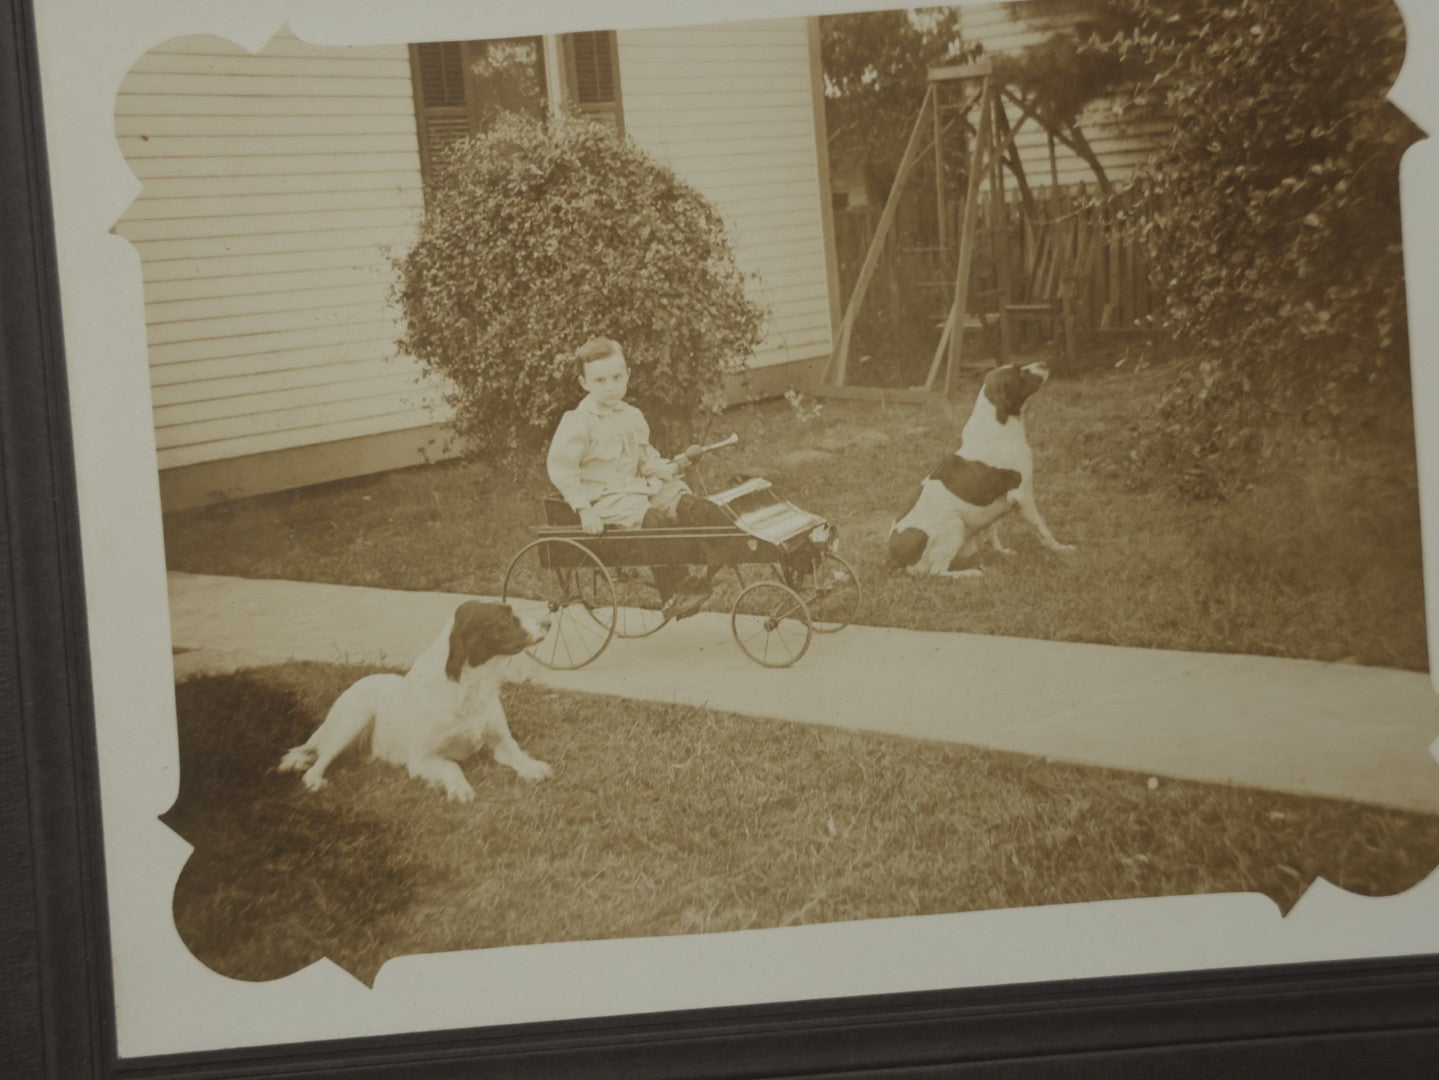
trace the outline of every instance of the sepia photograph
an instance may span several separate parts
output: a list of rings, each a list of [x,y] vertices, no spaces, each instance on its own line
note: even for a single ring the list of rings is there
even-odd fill
[[[348,18],[334,5],[205,6],[128,25],[107,91],[83,90],[89,112],[113,125],[92,179],[55,172],[96,682],[96,719],[121,1055],[869,992],[1439,951],[1439,716],[1427,629],[1414,322],[1428,297],[1407,274],[1400,159],[1427,134],[1389,95],[1412,47],[1395,0],[1020,0],[918,8],[792,4],[738,18],[597,7],[584,18],[437,4]],[[66,244],[65,189],[100,194]],[[196,1012],[187,1026],[145,1004],[158,984]],[[61,47],[43,9],[37,18],[42,61]],[[74,309],[104,292],[115,322]]]

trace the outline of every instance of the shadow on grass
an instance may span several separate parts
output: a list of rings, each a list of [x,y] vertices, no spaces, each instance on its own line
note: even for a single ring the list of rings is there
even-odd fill
[[[296,776],[274,771],[283,750],[305,739],[338,693],[370,668],[293,664],[188,680],[177,687],[181,764],[180,797],[162,819],[196,848],[175,889],[174,912],[181,935],[197,958],[221,974],[250,981],[279,978],[326,956],[369,986],[390,956],[550,942],[722,932],[802,924],[1173,895],[1260,892],[1286,913],[1317,877],[1360,895],[1389,896],[1418,884],[1439,862],[1439,817],[1272,792],[1147,777],[1012,754],[521,685],[503,691],[512,727],[522,746],[557,769],[554,781],[529,785],[483,755],[463,764],[478,792],[474,804],[451,804],[398,769],[355,754],[337,761],[323,793],[307,793]]]
[[[409,852],[404,820],[311,796],[290,776],[274,771],[282,750],[305,739],[327,709],[326,691],[337,693],[367,670],[315,667],[307,692],[254,672],[195,678],[176,687],[181,768],[178,800],[160,819],[195,848],[176,885],[174,912],[181,938],[202,961],[220,974],[251,980],[278,979],[327,956],[369,985],[380,965],[366,939],[403,914],[426,867]],[[347,760],[334,771],[343,777],[349,764],[352,783],[355,761]]]

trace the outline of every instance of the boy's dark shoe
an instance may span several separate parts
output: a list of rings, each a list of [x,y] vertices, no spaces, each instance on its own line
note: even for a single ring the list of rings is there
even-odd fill
[[[687,590],[676,594],[666,600],[661,610],[665,621],[684,619],[700,611],[711,594],[710,590],[704,588],[697,583],[693,583]]]

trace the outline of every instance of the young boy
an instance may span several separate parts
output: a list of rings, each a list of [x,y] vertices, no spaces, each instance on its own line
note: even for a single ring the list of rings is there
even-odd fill
[[[574,353],[580,384],[587,394],[577,407],[561,416],[546,459],[550,480],[578,515],[584,532],[597,536],[608,526],[620,528],[729,524],[729,519],[717,505],[697,498],[679,475],[683,465],[667,461],[649,443],[649,426],[641,411],[624,401],[630,375],[620,344],[606,338],[591,338]],[[710,592],[702,580],[686,575],[679,566],[659,566],[651,568],[666,618],[684,618],[698,611]]]

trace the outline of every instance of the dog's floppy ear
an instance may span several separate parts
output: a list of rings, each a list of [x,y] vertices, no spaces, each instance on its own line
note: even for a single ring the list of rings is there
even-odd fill
[[[496,654],[493,645],[493,624],[486,606],[477,601],[465,601],[456,610],[449,638],[449,648],[445,669],[447,677],[452,681],[458,681],[464,666],[478,667]]]
[[[1009,365],[999,365],[984,380],[984,393],[994,407],[998,423],[1002,425],[1013,415],[1019,411],[1022,400],[1016,401],[1017,381],[1014,377],[1018,371]]]

